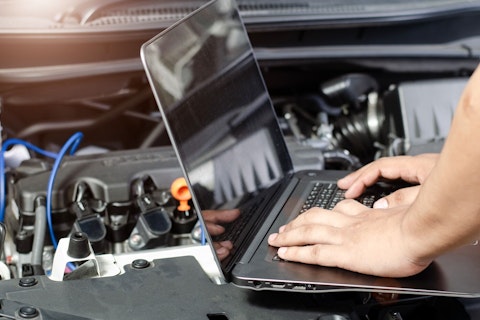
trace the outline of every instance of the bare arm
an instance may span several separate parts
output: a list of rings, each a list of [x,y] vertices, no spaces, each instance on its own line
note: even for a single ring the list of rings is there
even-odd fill
[[[411,240],[410,246],[415,249],[416,254],[420,257],[427,259],[437,256],[452,248],[475,240],[479,234],[480,228],[480,148],[478,144],[480,140],[480,68],[477,68],[467,85],[458,104],[449,135],[436,165],[421,190],[416,200],[405,216],[402,226],[407,234],[406,238]],[[413,241],[417,241],[424,246],[415,245]]]

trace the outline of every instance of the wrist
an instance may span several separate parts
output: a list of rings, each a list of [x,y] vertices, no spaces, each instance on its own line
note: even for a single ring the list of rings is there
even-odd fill
[[[422,215],[415,212],[417,209],[415,205],[411,205],[403,217],[400,227],[401,236],[403,240],[404,248],[406,257],[408,258],[410,262],[416,265],[423,266],[430,264],[441,252],[442,248],[438,246],[438,242],[436,240],[438,236],[435,231]]]

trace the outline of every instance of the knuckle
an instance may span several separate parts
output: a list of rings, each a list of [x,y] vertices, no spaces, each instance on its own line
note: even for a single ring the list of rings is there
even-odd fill
[[[412,200],[416,197],[416,193],[417,194],[419,189],[415,187],[411,187],[413,188],[407,188],[398,190],[390,195],[389,196],[389,203],[396,204],[402,204]]]
[[[306,225],[308,226],[304,226],[302,231],[305,236],[306,239],[309,239],[306,241],[310,242],[312,241],[310,240],[314,238],[316,234],[315,229],[312,225]]]
[[[361,203],[358,201],[354,199],[346,199],[341,201],[334,207],[333,212],[348,216],[355,216],[360,214],[365,210],[365,206]]]
[[[340,209],[347,207],[345,206],[349,206],[354,203],[355,203],[356,200],[352,199],[345,199],[341,201],[340,201],[334,206],[334,210],[337,209],[337,210]]]
[[[314,221],[322,211],[323,210],[317,207],[313,207],[311,208],[300,215],[295,219],[295,224],[298,225],[307,224],[312,221]]]
[[[323,264],[322,253],[321,247],[317,245],[312,245],[310,249],[313,260],[317,264],[321,265]]]
[[[395,203],[402,202],[404,199],[405,201],[405,192],[402,190],[400,190],[390,195],[392,201],[397,202]]]

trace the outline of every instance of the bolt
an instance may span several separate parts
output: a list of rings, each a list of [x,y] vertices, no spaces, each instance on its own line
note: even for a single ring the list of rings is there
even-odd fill
[[[135,269],[142,269],[147,268],[150,264],[147,260],[143,259],[137,259],[132,262],[132,267]]]
[[[37,280],[33,277],[27,277],[25,278],[21,278],[19,281],[19,285],[22,287],[31,287],[37,284],[38,283]]]
[[[39,314],[38,310],[36,308],[28,306],[24,306],[19,309],[18,313],[20,317],[29,319],[37,317]]]

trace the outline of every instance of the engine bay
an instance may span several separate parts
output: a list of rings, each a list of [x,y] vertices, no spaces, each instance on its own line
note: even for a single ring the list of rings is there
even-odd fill
[[[21,50],[17,58],[11,46],[0,54],[0,113],[3,165],[0,216],[0,276],[2,281],[44,275],[55,281],[102,278],[124,274],[122,263],[141,269],[151,260],[170,255],[170,249],[185,250],[202,242],[201,230],[195,212],[180,208],[186,201],[180,197],[186,185],[176,185],[182,173],[139,58],[139,45],[172,21],[157,22],[156,29],[146,28],[94,32],[58,27],[63,31],[72,29],[72,34],[53,31],[49,37],[26,33],[19,37],[0,32],[0,39]],[[248,6],[243,3],[247,29],[272,102],[296,169],[354,170],[378,158],[440,151],[447,136],[456,105],[469,76],[478,64],[477,40],[473,31],[463,32],[478,17],[476,12],[464,15],[462,11],[418,20],[358,22],[347,25],[340,21],[302,22],[283,24],[281,19],[266,25],[248,14]],[[105,14],[91,15],[84,26],[96,28],[112,17],[107,4]],[[75,24],[83,17],[68,11],[60,20]],[[78,248],[69,248],[64,239],[78,243]],[[65,254],[76,257],[66,263]],[[86,235],[90,248],[83,247]],[[40,45],[43,39],[49,48]],[[213,316],[208,319],[228,319]]]
[[[75,155],[66,155],[61,168],[54,171],[55,185],[49,191],[47,187],[52,176],[54,161],[21,143],[5,152],[6,172],[5,239],[4,243],[5,263],[14,278],[51,272],[55,241],[79,231],[86,233],[96,254],[116,254],[199,242],[194,226],[197,219],[179,216],[175,209],[178,202],[170,192],[172,182],[182,174],[171,147],[155,103],[142,75],[128,75],[128,86],[119,88],[111,97],[86,97],[72,101],[56,101],[34,106],[11,93],[3,100],[2,121],[4,135],[13,137],[54,153],[61,151],[61,142],[71,130],[82,131],[81,146]],[[447,134],[456,103],[467,80],[463,69],[447,77],[418,79],[413,74],[409,80],[393,74],[387,79],[375,72],[340,72],[335,77],[325,80],[315,75],[326,72],[322,61],[318,66],[302,65],[263,66],[264,76],[282,129],[296,168],[354,170],[380,157],[439,151]],[[50,235],[35,225],[37,216],[47,212],[46,201],[51,196]],[[169,225],[160,227],[153,222],[157,218]],[[45,246],[37,246],[41,239],[45,239]],[[39,112],[43,122],[37,122]]]

